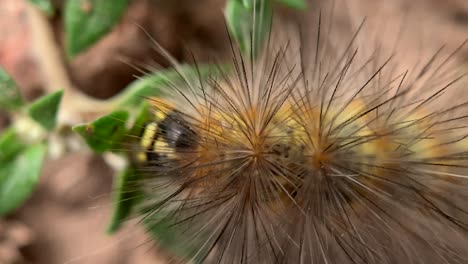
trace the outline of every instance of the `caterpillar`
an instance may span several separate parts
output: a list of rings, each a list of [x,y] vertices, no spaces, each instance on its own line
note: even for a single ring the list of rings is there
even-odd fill
[[[402,68],[401,57],[370,40],[362,23],[347,37],[335,32],[332,17],[336,5],[332,4],[307,15],[311,22],[296,33],[284,23],[273,23],[273,29],[259,59],[242,54],[232,40],[231,70],[222,70],[206,78],[181,74],[184,82],[168,85],[166,96],[150,99],[154,118],[142,129],[135,159],[142,177],[138,184],[145,190],[145,221],[151,226],[168,229],[176,242],[174,251],[183,253],[184,261],[199,263],[468,263],[467,170],[468,131],[464,124],[468,111],[468,102],[451,92],[465,93],[465,73],[455,66],[455,55],[464,44],[451,53],[445,55],[442,49],[409,68]]]

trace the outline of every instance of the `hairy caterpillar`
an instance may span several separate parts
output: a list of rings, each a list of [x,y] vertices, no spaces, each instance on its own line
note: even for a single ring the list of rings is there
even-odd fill
[[[468,103],[462,99],[446,104],[451,89],[463,94],[463,74],[454,67],[454,52],[444,56],[442,49],[410,68],[402,68],[399,57],[365,37],[364,22],[347,37],[335,34],[333,22],[325,17],[333,13],[333,7],[314,14],[308,36],[295,35],[283,24],[271,35],[259,60],[241,55],[233,43],[232,52],[233,70],[206,78],[185,76],[183,84],[169,85],[167,96],[150,100],[154,108],[154,121],[148,123],[141,134],[140,149],[134,154],[141,165],[139,172],[144,176],[140,183],[150,198],[146,201],[147,213],[144,221],[170,229],[188,261],[200,263],[468,263],[467,204],[467,129],[464,124],[468,111]]]

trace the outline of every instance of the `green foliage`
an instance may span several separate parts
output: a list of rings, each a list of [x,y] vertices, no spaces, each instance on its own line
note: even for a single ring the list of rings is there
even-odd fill
[[[65,8],[65,23],[66,41],[67,53],[70,57],[74,57],[79,53],[87,49],[100,39],[114,27],[118,23],[126,9],[128,4],[128,0],[67,0]]]
[[[22,204],[32,193],[38,181],[46,153],[47,148],[43,141],[45,138],[30,138],[29,134],[31,130],[37,129],[40,125],[49,130],[54,129],[56,122],[56,117],[63,91],[59,91],[41,98],[27,106],[22,99],[15,83],[1,68],[0,70],[0,106],[4,109],[17,113],[17,118],[25,121],[26,127],[19,128],[15,125],[5,129],[0,136],[0,215],[5,215],[10,213]],[[30,120],[24,113],[25,107],[29,115],[37,124]]]
[[[306,0],[276,0],[276,1],[293,8],[302,9],[304,9],[306,6]],[[243,5],[247,8],[252,9],[254,5],[258,5],[263,1],[272,1],[270,0],[242,0]]]
[[[283,4],[293,8],[300,9],[305,9],[307,5],[306,2],[306,0],[275,0],[282,3]]]
[[[258,54],[266,37],[270,31],[272,16],[272,6],[270,0],[262,1],[256,1],[254,4],[247,0],[242,1],[240,0],[229,0],[225,9],[225,15],[228,27],[231,34],[238,43],[241,51],[246,55],[256,57]]]
[[[263,43],[270,32],[273,12],[273,0],[228,0],[225,10],[225,16],[230,33],[237,42],[241,51],[246,55],[256,57],[260,51]],[[275,0],[290,7],[298,9],[306,9],[306,0]]]
[[[58,91],[54,92],[44,96],[38,99],[29,105],[28,109],[28,113],[30,117],[38,123],[45,129],[49,131],[53,130],[56,125],[57,116],[60,104],[63,94],[63,89]]]
[[[221,68],[218,68],[212,65],[201,65],[196,68],[191,65],[182,65],[177,70],[173,69],[168,69],[159,71],[145,76],[133,82],[118,96],[116,104],[119,108],[134,108],[141,104],[142,100],[145,98],[161,96],[162,92],[162,88],[167,88],[168,85],[175,86],[178,84],[187,80],[191,80],[197,82],[194,84],[198,85],[199,79],[203,79],[213,74],[217,74],[226,68],[225,66],[217,66]]]
[[[114,206],[112,218],[107,230],[108,233],[111,234],[115,233],[120,227],[124,221],[128,218],[132,211],[133,206],[138,202],[138,200],[142,195],[138,189],[136,184],[138,179],[138,174],[136,170],[132,168],[128,168],[123,171],[114,179],[113,198],[113,202]]]
[[[6,72],[0,67],[0,109],[8,110],[10,111],[17,110],[22,107],[24,103],[19,91],[17,88],[16,84]]]
[[[248,8],[252,8],[254,3],[256,0],[242,0],[242,5],[243,3],[244,7]]]
[[[16,130],[12,127],[5,129],[0,136],[0,216],[10,213],[20,206],[31,194],[34,190],[37,184],[45,157],[47,148],[44,143],[38,143],[28,144],[24,142]]]
[[[184,230],[191,228],[188,224],[190,222],[186,220],[186,224],[178,223],[177,228],[174,228],[174,218],[170,215],[164,214],[164,212],[159,211],[151,213],[146,217],[144,218],[143,223],[145,227],[153,238],[158,241],[158,245],[182,258],[191,259],[195,263],[202,263],[203,257],[201,254],[197,254],[200,247],[208,240],[204,239],[209,235],[202,231],[197,238],[187,242],[188,243],[181,243],[181,239],[185,239]]]
[[[140,133],[144,127],[145,123],[152,119],[153,115],[151,111],[149,103],[144,101],[145,102],[142,102],[140,106],[134,122],[133,127],[129,130],[129,134],[132,135],[136,135],[140,134]]]
[[[51,0],[30,0],[28,1],[37,7],[37,8],[43,12],[48,16],[53,16],[54,14],[54,8],[52,4]]]
[[[0,166],[7,162],[11,161],[20,151],[26,147],[26,144],[22,142],[16,132],[13,128],[9,128],[4,131],[3,132],[0,136]],[[1,171],[1,166],[0,169]]]
[[[108,227],[107,233],[111,234],[115,233],[126,219],[130,216],[132,209],[143,195],[137,184],[139,179],[139,175],[136,169],[129,167],[120,173],[114,181],[113,195],[113,202],[114,206],[112,219]],[[145,123],[150,119],[152,115],[149,104],[145,102],[143,102],[135,119],[133,126],[129,131],[129,135],[137,135],[143,128]]]
[[[0,172],[0,215],[5,215],[13,211],[27,199],[34,190],[39,178],[46,152],[46,146],[42,144],[35,144],[24,148],[16,155],[2,161]],[[11,142],[6,144],[11,144]]]
[[[181,81],[182,77],[175,71],[171,69],[172,70],[167,70],[159,71],[155,73],[145,76],[133,82],[118,96],[117,103],[118,107],[126,108],[127,107],[135,107],[139,105],[145,97],[154,97],[159,96],[161,92],[160,88],[170,83],[177,82],[177,80]]]
[[[98,153],[102,153],[108,151],[113,151],[117,150],[123,139],[126,134],[126,123],[129,117],[129,113],[125,111],[115,111],[110,114],[97,119],[95,121],[85,124],[74,126],[73,130],[82,136],[91,149]]]

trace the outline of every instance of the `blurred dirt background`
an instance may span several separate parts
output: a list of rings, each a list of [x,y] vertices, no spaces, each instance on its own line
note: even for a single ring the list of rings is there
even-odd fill
[[[81,152],[68,155],[58,160],[48,161],[44,169],[40,184],[36,192],[18,212],[0,223],[0,264],[23,263],[52,264],[76,264],[81,263],[126,264],[165,263],[166,256],[153,244],[135,222],[129,222],[124,229],[114,236],[105,235],[105,231],[111,212],[111,196],[112,170],[98,157],[86,152]],[[108,98],[115,94],[142,73],[130,65],[155,69],[169,65],[154,49],[154,45],[142,29],[143,28],[179,61],[193,61],[192,52],[198,61],[225,54],[228,48],[222,10],[225,0],[133,0],[121,23],[107,36],[90,49],[67,64],[68,72],[75,86],[87,94],[97,98]],[[35,56],[30,51],[35,44],[30,39],[25,0],[0,0],[0,65],[6,69],[18,83],[24,96],[30,100],[42,94],[43,83]],[[403,12],[410,2],[416,12],[415,16],[431,18],[432,24],[414,26],[415,34],[422,34],[419,30],[423,30],[429,45],[440,46],[447,43],[448,49],[455,49],[468,35],[468,0],[398,0],[385,4],[393,7],[393,15]],[[355,10],[365,13],[372,13],[382,1],[364,0],[350,0],[349,5]],[[61,19],[61,1],[57,1],[58,14],[52,21],[57,42],[63,44],[63,29]],[[0,129],[8,123],[8,119],[4,113],[0,113]],[[20,259],[24,259],[19,262],[2,262],[2,258]],[[460,53],[462,57],[468,57],[465,49]]]

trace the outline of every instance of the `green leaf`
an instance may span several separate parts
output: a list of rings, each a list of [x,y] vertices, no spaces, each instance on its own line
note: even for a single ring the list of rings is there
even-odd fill
[[[2,164],[11,160],[23,149],[27,146],[20,140],[20,139],[13,128],[8,128],[7,130],[3,131],[3,132],[0,136],[0,164]]]
[[[241,50],[245,55],[256,57],[260,50],[266,37],[270,32],[272,17],[272,6],[270,1],[258,1],[255,5],[249,4],[245,5],[246,1],[243,3],[238,0],[229,0],[226,7],[225,12],[228,27],[231,34],[238,43]]]
[[[183,75],[188,79],[197,80],[200,78],[204,79],[212,74],[219,74],[219,72],[224,70],[225,66],[220,64],[219,69],[212,65],[204,65],[198,66],[198,69],[191,65],[182,65],[177,70],[171,69],[159,71],[139,79],[133,82],[115,99],[118,107],[135,107],[140,105],[144,97],[153,97],[160,96],[163,88],[170,84],[174,85],[184,81]]]
[[[115,178],[113,194],[114,207],[112,219],[108,227],[107,232],[108,234],[112,234],[116,232],[131,213],[134,206],[144,194],[138,189],[137,182],[139,178],[138,172],[133,168],[128,168],[123,171]],[[152,116],[148,102],[143,102],[141,105],[137,114],[133,125],[129,132],[130,135],[139,135],[145,124]]]
[[[9,110],[16,110],[23,106],[24,102],[16,85],[13,79],[0,67],[0,109]]]
[[[133,107],[137,106],[141,103],[143,98],[148,97],[155,97],[161,95],[161,90],[160,88],[166,85],[170,82],[170,79],[174,79],[178,76],[171,71],[162,71],[144,77],[136,80],[129,85],[122,93],[118,95],[117,102],[117,107]]]
[[[136,170],[132,168],[128,168],[123,171],[114,179],[113,202],[114,206],[112,219],[108,227],[107,232],[108,234],[112,234],[116,232],[120,227],[124,221],[128,218],[132,211],[133,206],[138,202],[142,195],[142,193],[137,187],[138,174]]]
[[[142,207],[139,207],[140,213],[143,217],[142,222],[144,227],[157,243],[163,248],[182,258],[194,261],[191,263],[203,263],[203,254],[198,254],[200,249],[208,240],[211,234],[211,230],[207,228],[199,231],[195,238],[193,237],[193,233],[188,231],[194,228],[192,221],[180,221],[184,218],[179,210],[183,205],[184,201],[172,201],[170,207],[158,207],[159,202],[154,203],[148,206],[148,204]],[[148,194],[145,197],[154,201],[162,201],[166,200],[166,196],[161,196],[161,192]]]
[[[52,4],[51,0],[30,0],[28,1],[37,7],[37,8],[43,12],[48,16],[53,16],[54,14],[54,7]]]
[[[114,26],[118,23],[126,9],[128,4],[128,0],[67,0],[64,13],[67,51],[68,57],[74,57],[79,53],[87,49],[100,39],[106,34],[111,31]]]
[[[298,9],[305,9],[306,7],[306,0],[275,0],[287,6]],[[261,2],[264,1],[272,1],[270,0],[242,0],[243,6],[244,4],[244,7],[251,9],[255,6],[254,5],[260,6]],[[240,1],[241,1],[241,0],[237,0]]]
[[[144,127],[147,122],[152,119],[153,116],[151,111],[150,110],[150,106],[147,102],[143,102],[141,105],[139,110],[136,116],[134,123],[132,127],[129,131],[129,134],[135,136],[140,134]]]
[[[0,215],[5,215],[11,212],[20,206],[31,194],[37,185],[43,164],[46,152],[46,147],[42,144],[36,144],[27,148],[21,152],[11,161],[0,164]]]
[[[85,140],[90,148],[96,152],[101,153],[107,151],[115,151],[122,142],[122,140],[126,134],[126,123],[129,117],[128,111],[117,111],[97,119],[91,123],[74,126],[73,130],[82,136]]]
[[[60,90],[41,97],[29,105],[28,112],[29,116],[38,123],[44,128],[49,131],[54,129],[56,125],[57,115],[63,93],[63,90]]]
[[[282,3],[290,7],[298,9],[305,9],[307,5],[306,4],[306,0],[277,0],[277,1]]]
[[[164,212],[154,213],[148,217],[144,218],[143,223],[145,227],[153,238],[157,241],[158,245],[173,253],[177,256],[188,259],[192,259],[196,263],[201,263],[203,256],[201,255],[196,255],[208,236],[202,232],[197,238],[198,239],[188,241],[187,236],[184,232],[184,228],[191,228],[186,225],[180,226],[183,224],[174,225],[175,220],[168,215],[164,215]]]
[[[261,1],[271,1],[269,0],[242,0],[242,2],[244,6],[245,7],[249,9],[252,9],[254,5]]]

